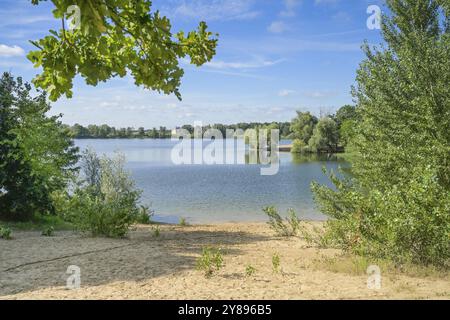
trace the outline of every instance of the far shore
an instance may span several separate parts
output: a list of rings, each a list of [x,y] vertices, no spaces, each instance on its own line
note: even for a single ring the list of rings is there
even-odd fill
[[[394,271],[381,265],[381,289],[368,289],[366,269],[371,262],[344,255],[337,249],[321,249],[308,245],[301,237],[280,238],[264,223],[216,223],[218,224],[184,226],[163,224],[158,226],[160,234],[155,236],[155,225],[139,225],[134,228],[127,239],[91,238],[68,231],[57,231],[53,237],[42,237],[38,231],[15,231],[13,240],[0,240],[0,299],[389,299],[450,299],[449,273],[417,271],[413,273]],[[224,267],[208,278],[202,271],[196,269],[196,262],[203,248],[208,247],[222,248]],[[67,268],[73,264],[81,268],[81,288],[71,290],[66,288]],[[279,272],[273,271],[272,258],[276,253],[280,258]],[[249,266],[255,270],[251,275],[245,273]],[[321,222],[314,222],[318,227]]]

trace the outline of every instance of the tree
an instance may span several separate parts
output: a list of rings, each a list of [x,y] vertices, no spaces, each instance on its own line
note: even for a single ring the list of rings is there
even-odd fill
[[[291,126],[291,130],[293,133],[295,139],[300,139],[306,144],[308,144],[313,132],[315,126],[318,122],[318,119],[309,112],[303,112],[297,111],[297,117],[292,120]]]
[[[53,213],[54,209],[51,197],[52,192],[65,188],[73,173],[76,169],[74,166],[78,160],[77,153],[78,149],[74,147],[68,131],[58,120],[60,116],[47,117],[46,114],[50,108],[46,101],[46,95],[42,93],[35,97],[30,97],[31,85],[23,83],[21,78],[14,79],[10,74],[4,73],[0,80],[0,216],[5,219],[20,220],[29,219],[35,213]]]
[[[138,135],[141,139],[142,138],[145,136],[145,128],[143,127],[139,127],[138,130]]]
[[[123,77],[130,71],[136,85],[167,94],[173,93],[181,100],[181,95],[179,91],[180,80],[184,73],[178,62],[181,58],[190,57],[190,63],[199,66],[213,58],[218,40],[208,30],[205,22],[200,22],[197,30],[186,34],[182,31],[173,36],[169,19],[163,16],[157,11],[151,13],[151,1],[147,0],[126,1],[122,0],[99,0],[95,1],[77,0],[51,0],[56,7],[53,11],[54,18],[62,20],[60,31],[50,30],[50,34],[42,39],[32,42],[39,50],[29,52],[28,59],[37,67],[41,67],[44,71],[33,80],[36,87],[47,90],[53,102],[61,96],[72,97],[73,78],[79,73],[90,86],[117,76]],[[79,26],[72,28],[65,25],[65,19],[74,7],[79,8]],[[32,0],[32,4],[36,5],[44,0]],[[73,19],[78,19],[76,12],[69,15]]]
[[[356,120],[346,120],[341,123],[341,124],[339,128],[339,140],[340,144],[344,147],[347,147],[355,135],[355,128],[357,124]]]
[[[321,151],[333,152],[337,150],[339,136],[338,129],[336,122],[329,117],[325,117],[319,121],[314,129],[312,137],[309,141],[309,145],[312,150]]]
[[[351,105],[345,105],[339,109],[333,117],[335,121],[339,128],[340,128],[342,124],[346,121],[351,120],[356,120],[358,116],[357,117],[356,107]]]
[[[352,141],[355,151],[351,168],[352,176],[345,179],[338,179],[332,172],[331,177],[336,189],[314,184],[313,189],[317,201],[323,212],[332,217],[327,226],[328,234],[336,245],[354,252],[401,261],[448,266],[450,255],[450,244],[448,236],[450,231],[450,112],[450,17],[450,2],[434,0],[387,0],[392,16],[383,18],[382,33],[386,43],[381,49],[364,47],[367,58],[361,64],[357,74],[357,84],[353,92],[361,118],[355,129],[355,135]]]

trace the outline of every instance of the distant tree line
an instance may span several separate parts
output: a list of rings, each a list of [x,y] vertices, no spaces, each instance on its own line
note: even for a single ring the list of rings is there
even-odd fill
[[[77,139],[97,139],[120,138],[144,138],[163,139],[172,138],[171,130],[163,126],[157,128],[147,129],[143,127],[135,128],[131,127],[123,128],[116,128],[105,124],[101,125],[93,125],[83,126],[79,124],[75,124],[75,125],[67,127],[73,137]],[[278,129],[280,130],[280,137],[285,138],[290,138],[292,134],[290,122],[280,122],[264,123],[253,122],[249,123],[239,123],[230,125],[220,124],[207,125],[203,126],[203,132],[211,128],[217,129],[222,133],[223,137],[226,137],[226,130],[230,129],[234,130],[239,129],[245,130],[250,129],[259,129],[263,128]],[[191,125],[184,125],[180,127],[187,130],[192,136],[194,132],[194,127]]]

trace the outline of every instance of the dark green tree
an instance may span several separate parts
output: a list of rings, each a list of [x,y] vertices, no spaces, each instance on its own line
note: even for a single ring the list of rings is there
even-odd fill
[[[46,101],[46,94],[40,93],[35,97],[30,96],[31,86],[22,82],[21,78],[14,79],[10,74],[4,73],[0,80],[0,215],[3,219],[22,220],[29,219],[34,213],[53,213],[53,207],[51,197],[52,192],[64,188],[71,177],[77,158],[78,149],[74,147],[67,128],[58,121],[59,116],[47,117],[46,114],[50,107]]]

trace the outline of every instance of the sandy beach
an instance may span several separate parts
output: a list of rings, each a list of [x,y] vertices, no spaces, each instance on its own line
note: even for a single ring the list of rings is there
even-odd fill
[[[39,232],[15,232],[13,241],[0,240],[0,299],[366,299],[450,299],[450,283],[448,275],[413,276],[402,273],[382,272],[382,285],[380,290],[368,289],[366,270],[333,270],[325,263],[343,254],[337,250],[310,248],[302,238],[278,238],[265,223],[228,223],[224,224],[183,226],[167,225],[160,226],[160,237],[155,237],[151,226],[137,226],[126,239],[111,239],[86,237],[72,232],[56,232],[54,237],[42,237]],[[224,267],[208,279],[203,272],[196,269],[196,261],[205,246],[221,247],[224,254]],[[67,269],[71,265],[79,266],[81,271],[81,288],[72,290],[66,288]],[[272,267],[272,255],[279,254],[281,272],[275,273]],[[256,269],[255,273],[249,277],[244,270],[249,264]]]

